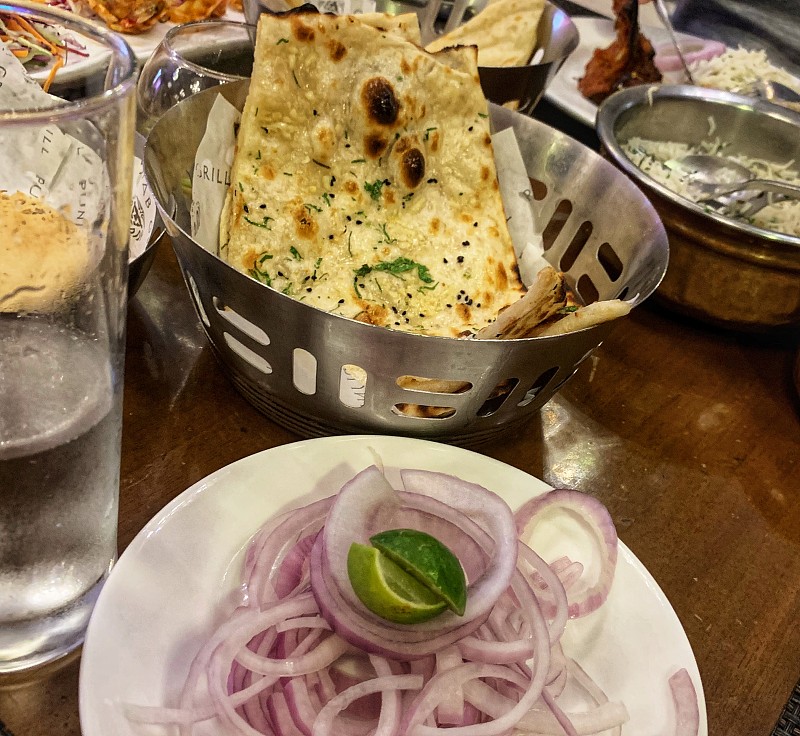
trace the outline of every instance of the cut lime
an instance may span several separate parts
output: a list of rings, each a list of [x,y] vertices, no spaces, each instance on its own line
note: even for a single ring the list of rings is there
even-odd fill
[[[357,596],[370,611],[389,621],[406,624],[421,623],[438,615],[447,608],[447,602],[435,594],[374,547],[353,543],[349,549],[347,563],[349,579]]]
[[[396,529],[378,533],[370,538],[370,542],[385,555],[432,592],[440,599],[446,601],[448,607],[459,616],[463,615],[466,606],[467,588],[465,575],[458,559],[449,548],[434,537],[426,533],[411,529]]]

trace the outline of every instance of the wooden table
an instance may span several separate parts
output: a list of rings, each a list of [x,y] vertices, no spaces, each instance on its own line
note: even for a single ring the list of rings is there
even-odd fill
[[[800,417],[792,376],[796,340],[743,337],[705,327],[663,311],[651,300],[627,319],[519,435],[480,450],[556,485],[569,485],[598,496],[609,508],[622,538],[657,579],[676,610],[696,654],[706,693],[710,733],[714,736],[767,736],[800,673]],[[222,375],[198,323],[168,243],[163,243],[149,277],[130,305],[126,365],[119,538],[120,551],[164,504],[205,475],[251,453],[298,439],[251,407]],[[33,676],[0,679],[0,719],[14,736],[77,736],[80,732],[78,714],[78,658]]]

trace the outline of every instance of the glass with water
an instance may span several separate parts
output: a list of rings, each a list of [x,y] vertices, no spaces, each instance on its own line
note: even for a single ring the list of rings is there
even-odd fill
[[[92,608],[116,556],[128,236],[130,221],[134,111],[135,59],[125,41],[98,26],[33,2],[4,4],[4,9],[54,25],[93,52],[89,59],[66,65],[57,73],[49,95],[22,73],[20,64],[0,45],[0,362],[0,673],[28,669],[66,654],[81,644]]]

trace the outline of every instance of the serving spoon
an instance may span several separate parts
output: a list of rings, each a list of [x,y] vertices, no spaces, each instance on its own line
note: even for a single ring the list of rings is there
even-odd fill
[[[708,154],[692,154],[679,159],[666,162],[668,168],[679,169],[690,172],[691,182],[703,192],[703,196],[697,201],[702,202],[716,201],[725,206],[746,202],[747,206],[737,214],[749,217],[776,199],[768,197],[770,193],[782,195],[781,199],[791,198],[800,200],[800,186],[782,181],[755,177],[751,171],[743,165],[724,157]]]
[[[731,90],[738,94],[753,95],[770,102],[796,109],[800,106],[800,93],[788,86],[778,82],[766,79],[761,79]]]

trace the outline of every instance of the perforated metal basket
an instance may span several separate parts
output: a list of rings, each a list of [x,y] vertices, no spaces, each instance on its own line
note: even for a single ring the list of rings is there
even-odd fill
[[[170,110],[153,129],[146,149],[145,168],[198,314],[220,363],[239,391],[260,411],[303,436],[366,432],[409,435],[474,446],[520,426],[548,401],[615,325],[607,323],[563,336],[512,340],[464,340],[407,334],[357,322],[295,300],[240,273],[194,242],[190,236],[190,203],[180,183],[192,166],[215,95],[220,94],[242,109],[248,82],[240,82],[199,93]],[[494,130],[514,127],[531,180],[530,203],[536,222],[543,223],[547,261],[563,271],[585,301],[622,297],[638,305],[654,291],[665,273],[668,257],[666,235],[657,214],[636,186],[621,172],[592,151],[567,136],[525,116],[492,105],[491,117]],[[405,375],[451,381],[458,391],[437,393],[402,388],[397,381]],[[433,407],[437,418],[406,415],[407,405]]]

